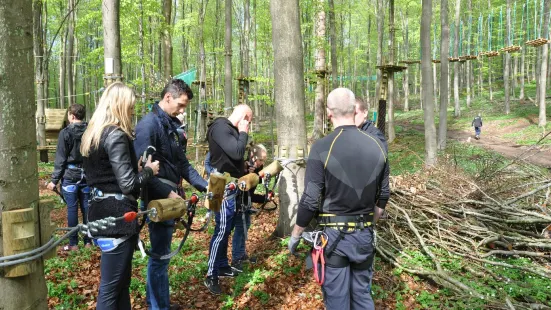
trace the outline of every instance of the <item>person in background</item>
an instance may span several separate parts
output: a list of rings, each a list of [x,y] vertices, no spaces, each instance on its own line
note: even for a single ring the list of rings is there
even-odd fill
[[[87,127],[87,123],[84,121],[86,112],[85,107],[79,104],[73,104],[68,109],[67,113],[69,124],[66,128],[62,129],[59,134],[53,173],[50,181],[46,187],[50,190],[54,190],[61,180],[61,192],[67,205],[67,221],[69,227],[75,227],[79,221],[78,211],[80,209],[82,216],[82,223],[87,224],[88,203],[90,191],[82,166],[83,159],[80,150],[82,136]],[[68,251],[73,251],[78,250],[78,235],[75,231],[69,238],[69,245],[64,246],[63,250]],[[91,242],[87,236],[83,236],[84,247],[91,247]]]
[[[475,130],[475,137],[478,141],[479,138],[480,140],[481,128],[483,125],[481,115],[479,112],[478,115],[473,119],[472,124]]]
[[[238,209],[235,215],[233,236],[232,241],[232,268],[239,272],[243,272],[243,263],[248,262],[254,263],[257,260],[253,257],[249,257],[246,253],[246,236],[245,229],[248,233],[251,223],[250,215],[259,211],[251,207],[253,203],[264,203],[267,196],[263,195],[255,194],[256,186],[243,194],[242,199],[236,203],[243,205]],[[261,144],[251,146],[247,159],[245,162],[244,174],[254,173],[257,174],[263,169],[264,163],[267,157],[267,149]]]
[[[120,82],[114,82],[105,90],[82,138],[81,151],[83,157],[83,166],[89,185],[92,189],[88,218],[90,222],[111,217],[122,217],[126,212],[138,212],[137,199],[141,188],[159,171],[159,161],[152,162],[151,157],[138,160],[132,143],[133,138],[132,117],[134,112],[135,96],[131,88]],[[100,263],[100,282],[96,308],[100,310],[123,310],[132,309],[129,292],[131,278],[132,258],[138,241],[139,225],[137,219],[130,222],[118,221],[114,227],[108,227],[91,236],[95,238],[102,251]],[[146,160],[145,166],[140,173],[139,168],[142,160]]]

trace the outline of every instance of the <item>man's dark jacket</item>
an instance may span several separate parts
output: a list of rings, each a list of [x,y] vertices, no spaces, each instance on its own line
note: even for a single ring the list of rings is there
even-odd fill
[[[385,166],[384,175],[379,192],[378,202],[378,206],[383,209],[385,208],[390,196],[389,181],[389,163]],[[376,137],[382,142],[385,151],[388,155],[388,144],[386,140],[385,135],[376,127],[372,121],[366,120],[359,128],[364,131],[371,134]]]
[[[181,176],[194,187],[201,191],[205,191],[208,183],[202,178],[189,162],[185,155],[185,151],[184,138],[177,132],[182,123],[175,117],[170,116],[160,108],[158,104],[155,104],[150,112],[139,121],[136,127],[136,138],[134,142],[134,146],[136,151],[136,156],[140,157],[149,145],[153,146],[157,149],[152,160],[158,160],[160,164],[160,169],[158,174],[150,180],[147,187],[148,191],[148,200],[167,198],[173,188],[160,180],[159,178],[166,179],[176,184],[180,182]]]

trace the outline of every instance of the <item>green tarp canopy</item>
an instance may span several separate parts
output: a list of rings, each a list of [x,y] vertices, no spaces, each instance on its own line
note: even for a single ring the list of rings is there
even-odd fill
[[[194,80],[195,82],[196,77],[197,69],[194,68],[187,71],[174,76],[174,79],[178,79],[183,80],[186,84],[191,85]]]

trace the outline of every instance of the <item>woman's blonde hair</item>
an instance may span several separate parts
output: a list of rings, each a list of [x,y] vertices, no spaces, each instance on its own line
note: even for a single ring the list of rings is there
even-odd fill
[[[116,82],[107,87],[101,97],[98,105],[89,123],[87,128],[82,137],[81,146],[81,152],[82,156],[87,157],[92,149],[97,149],[99,145],[103,131],[107,127],[112,126],[116,126],[125,132],[128,136],[132,137],[132,117],[131,109],[135,103],[135,95],[132,89],[121,82]]]

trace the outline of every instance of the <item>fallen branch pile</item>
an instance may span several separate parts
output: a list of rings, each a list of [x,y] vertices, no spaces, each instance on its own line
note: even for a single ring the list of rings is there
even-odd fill
[[[487,166],[484,175],[491,175],[491,178],[470,178],[455,170],[452,163],[444,163],[433,169],[412,175],[396,177],[391,180],[392,194],[387,210],[389,216],[378,225],[377,255],[401,270],[430,279],[442,287],[454,292],[458,297],[485,299],[491,309],[550,309],[551,299],[543,300],[499,289],[500,285],[506,286],[514,280],[499,272],[500,268],[515,269],[522,273],[548,281],[551,277],[551,210],[550,206],[551,180],[548,173],[532,166],[516,163],[504,169],[491,169]],[[510,262],[517,258],[530,258],[527,264]],[[483,293],[493,290],[500,292],[494,296]],[[550,291],[548,287],[541,290]]]

